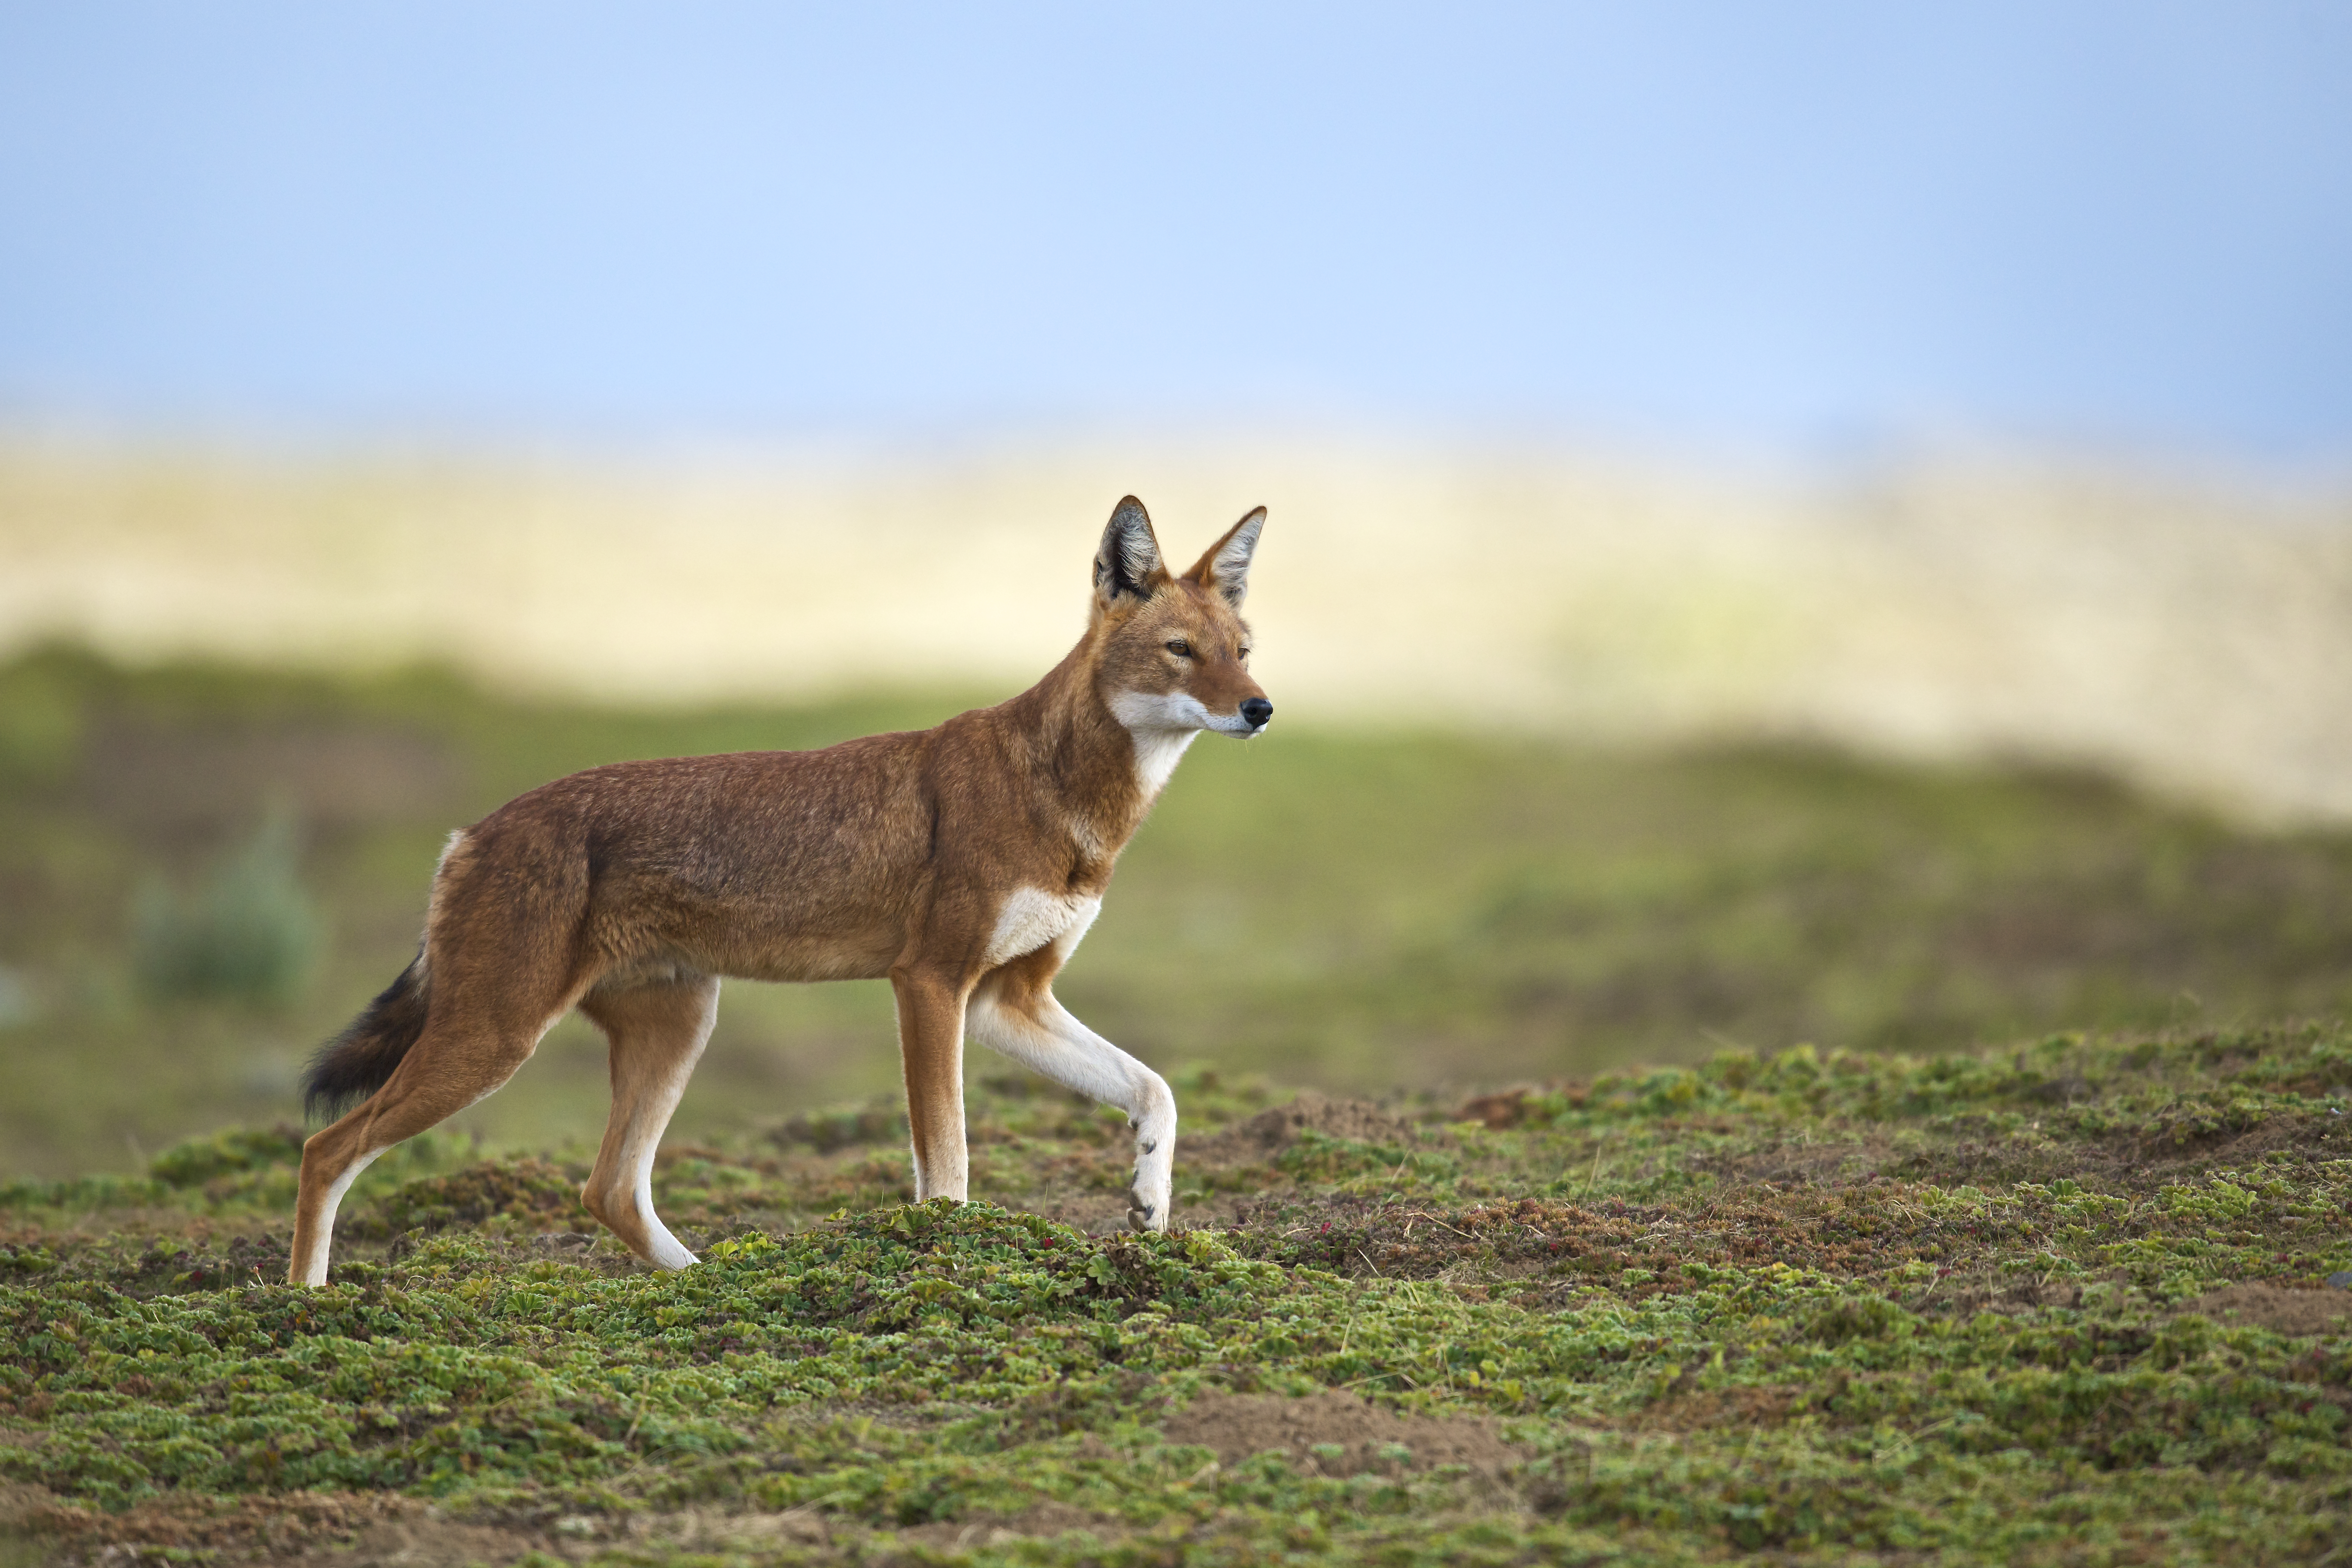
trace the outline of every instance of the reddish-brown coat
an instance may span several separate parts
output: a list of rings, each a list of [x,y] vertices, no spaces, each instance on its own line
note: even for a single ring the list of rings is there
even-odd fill
[[[1174,1111],[1163,1082],[1061,1012],[1049,988],[1076,936],[1059,929],[1034,950],[990,957],[1013,899],[1038,900],[1049,930],[1061,900],[1098,900],[1188,731],[1156,715],[1198,711],[1228,733],[1255,734],[1270,708],[1246,668],[1248,631],[1236,613],[1263,510],[1250,514],[1180,578],[1163,569],[1142,508],[1129,498],[1105,531],[1089,626],[1076,647],[1029,691],[923,731],[871,736],[814,752],[761,752],[610,764],[559,780],[520,796],[459,835],[436,877],[419,977],[428,994],[422,1030],[373,1095],[306,1145],[292,1271],[295,1281],[323,1282],[334,1205],[365,1161],[497,1089],[562,1013],[578,1005],[611,1038],[613,1116],[583,1201],[641,1255],[671,1267],[691,1259],[653,1215],[646,1183],[654,1146],[708,1035],[719,975],[787,982],[888,976],[897,998],[919,1196],[965,1195],[961,1057],[968,1004],[980,997],[991,1044],[1128,1108],[1139,1129],[1136,1223],[1164,1226]]]

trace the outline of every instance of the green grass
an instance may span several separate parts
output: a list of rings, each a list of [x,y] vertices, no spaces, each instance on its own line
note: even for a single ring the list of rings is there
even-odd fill
[[[86,1557],[125,1545],[205,1560],[430,1535],[457,1555],[650,1562],[1300,1563],[1853,1561],[2061,1563],[2321,1562],[2341,1549],[2352,1503],[2352,1294],[2326,1282],[2352,1269],[2352,1034],[2316,1027],[2154,1039],[2058,1038],[1996,1056],[1745,1055],[1478,1099],[1269,1113],[1266,1085],[1190,1076],[1178,1234],[1139,1238],[1087,1234],[1120,1209],[1125,1131],[1068,1097],[1010,1079],[974,1099],[976,1204],[903,1205],[904,1152],[892,1119],[844,1110],[666,1158],[657,1202],[707,1258],[681,1275],[649,1274],[579,1227],[577,1154],[474,1163],[431,1144],[354,1194],[334,1284],[315,1293],[279,1285],[292,1141],[267,1131],[216,1136],[160,1155],[145,1177],[14,1183],[0,1196],[0,1480],[25,1551]],[[1253,1395],[1302,1415],[1301,1440],[1255,1453],[1236,1427]]]

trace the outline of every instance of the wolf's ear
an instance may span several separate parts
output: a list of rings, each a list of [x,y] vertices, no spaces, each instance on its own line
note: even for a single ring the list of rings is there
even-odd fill
[[[1124,594],[1146,600],[1169,581],[1153,529],[1141,501],[1129,495],[1118,502],[1105,531],[1095,559],[1093,580],[1097,601],[1107,607]]]
[[[1186,579],[1219,593],[1234,607],[1239,609],[1247,593],[1247,574],[1266,515],[1265,509],[1261,506],[1248,513],[1214,544],[1185,575]]]

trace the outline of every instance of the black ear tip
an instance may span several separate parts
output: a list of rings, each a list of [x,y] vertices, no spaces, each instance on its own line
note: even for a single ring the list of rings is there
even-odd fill
[[[1106,529],[1096,556],[1095,579],[1098,590],[1111,599],[1127,593],[1139,599],[1150,596],[1153,575],[1161,569],[1158,543],[1148,515],[1139,500],[1130,494],[1118,503]]]

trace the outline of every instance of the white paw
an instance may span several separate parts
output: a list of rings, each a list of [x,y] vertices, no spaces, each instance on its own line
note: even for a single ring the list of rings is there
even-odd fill
[[[1164,1198],[1156,1205],[1143,1198],[1134,1187],[1130,1187],[1128,1196],[1129,1205],[1127,1212],[1127,1221],[1130,1229],[1137,1232],[1159,1232],[1167,1229],[1167,1204]]]
[[[1139,1114],[1130,1116],[1130,1125],[1136,1129],[1135,1161],[1129,1197],[1128,1224],[1138,1232],[1165,1232],[1169,1225],[1172,1194],[1173,1157],[1176,1130],[1176,1107],[1164,1083],[1152,1079],[1156,1092],[1143,1098]]]
[[[642,1255],[656,1268],[666,1270],[679,1270],[694,1266],[698,1260],[696,1255],[682,1244],[656,1219],[650,1224],[649,1245]]]

